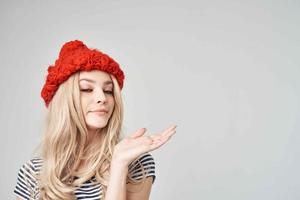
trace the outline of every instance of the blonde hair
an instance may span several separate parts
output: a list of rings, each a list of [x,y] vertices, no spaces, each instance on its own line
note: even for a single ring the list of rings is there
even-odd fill
[[[79,71],[69,77],[66,81],[61,84],[55,94],[48,107],[48,111],[46,116],[44,137],[41,144],[41,156],[43,160],[42,168],[37,177],[40,194],[40,199],[52,200],[61,199],[75,199],[74,192],[81,184],[95,176],[97,182],[101,183],[103,190],[103,197],[107,189],[108,183],[110,165],[112,158],[114,146],[120,141],[123,118],[123,105],[121,93],[118,83],[114,76],[110,75],[114,85],[114,89],[113,93],[115,104],[113,112],[107,124],[102,130],[102,140],[94,146],[86,145],[88,132],[85,122],[80,100],[80,91],[78,83],[79,77]],[[74,175],[82,160],[86,161],[86,167],[80,173],[79,179],[74,179]],[[143,176],[142,181],[136,181],[132,179],[131,174],[127,174],[127,182],[134,184],[144,183],[145,179],[145,172],[142,166]],[[142,165],[139,161],[140,166]]]

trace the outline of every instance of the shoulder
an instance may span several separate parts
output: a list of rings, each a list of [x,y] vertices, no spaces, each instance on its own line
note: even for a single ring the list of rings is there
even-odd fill
[[[153,184],[156,176],[155,171],[155,161],[153,155],[148,152],[141,155],[129,164],[128,168],[128,172],[132,178],[136,180],[140,180],[143,176],[143,173],[147,174],[146,175],[146,177],[148,177],[152,176],[153,178]]]
[[[22,165],[19,170],[18,175],[18,176],[24,177],[32,176],[39,173],[43,163],[43,159],[39,157],[35,157],[31,159],[22,164]]]
[[[23,174],[35,174],[39,173],[40,170],[43,163],[43,162],[42,158],[39,157],[35,157],[29,160],[24,163],[23,164],[19,170],[19,175],[20,173]]]
[[[17,176],[17,182],[15,186],[14,192],[19,198],[23,199],[27,199],[32,196],[31,195],[35,193],[38,184],[37,183],[37,175],[39,174],[43,161],[40,157],[36,157],[29,160],[22,164],[22,165],[19,169]]]
[[[32,173],[39,173],[39,172],[41,169],[43,163],[43,159],[39,157],[35,157],[31,159],[26,162],[22,165],[21,170],[23,169],[24,170],[28,171]]]
[[[154,164],[154,157],[148,152],[146,153],[140,155],[140,156],[130,163],[129,168],[131,168],[131,167],[139,162],[143,163],[144,164],[148,164],[146,163],[153,162]]]
[[[43,164],[43,159],[40,157],[36,157],[30,160],[31,165],[37,173],[38,172],[40,171]]]

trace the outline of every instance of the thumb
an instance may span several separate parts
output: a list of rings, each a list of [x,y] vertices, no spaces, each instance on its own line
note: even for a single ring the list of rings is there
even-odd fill
[[[142,128],[140,129],[139,129],[135,132],[129,136],[130,138],[134,139],[139,137],[145,134],[145,133],[147,129],[146,128]]]

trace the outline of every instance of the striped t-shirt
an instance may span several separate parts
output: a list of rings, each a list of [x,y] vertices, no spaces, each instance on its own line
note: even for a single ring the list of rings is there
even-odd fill
[[[39,199],[39,193],[38,184],[36,178],[32,175],[38,175],[41,169],[43,162],[42,158],[33,158],[24,164],[20,169],[17,178],[17,183],[14,190],[15,195],[23,200],[35,199]],[[153,177],[152,185],[154,183],[155,177],[155,163],[153,157],[150,153],[146,153],[141,155],[131,163],[128,167],[128,173],[131,174],[131,177],[136,180],[141,180],[143,171],[138,163],[138,159],[142,164],[142,166],[146,173],[146,177]],[[100,183],[96,182],[96,178],[94,177],[84,183],[79,187],[75,191],[76,199],[87,200],[101,200],[103,195],[103,187]]]

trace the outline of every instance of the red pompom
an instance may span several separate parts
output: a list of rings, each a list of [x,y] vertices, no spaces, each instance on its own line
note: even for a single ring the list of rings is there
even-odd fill
[[[83,42],[78,40],[73,40],[75,41],[70,41],[65,43],[62,47],[59,54],[59,58],[61,58],[68,55],[69,54],[73,53],[76,50],[82,48],[87,48],[87,47]]]

